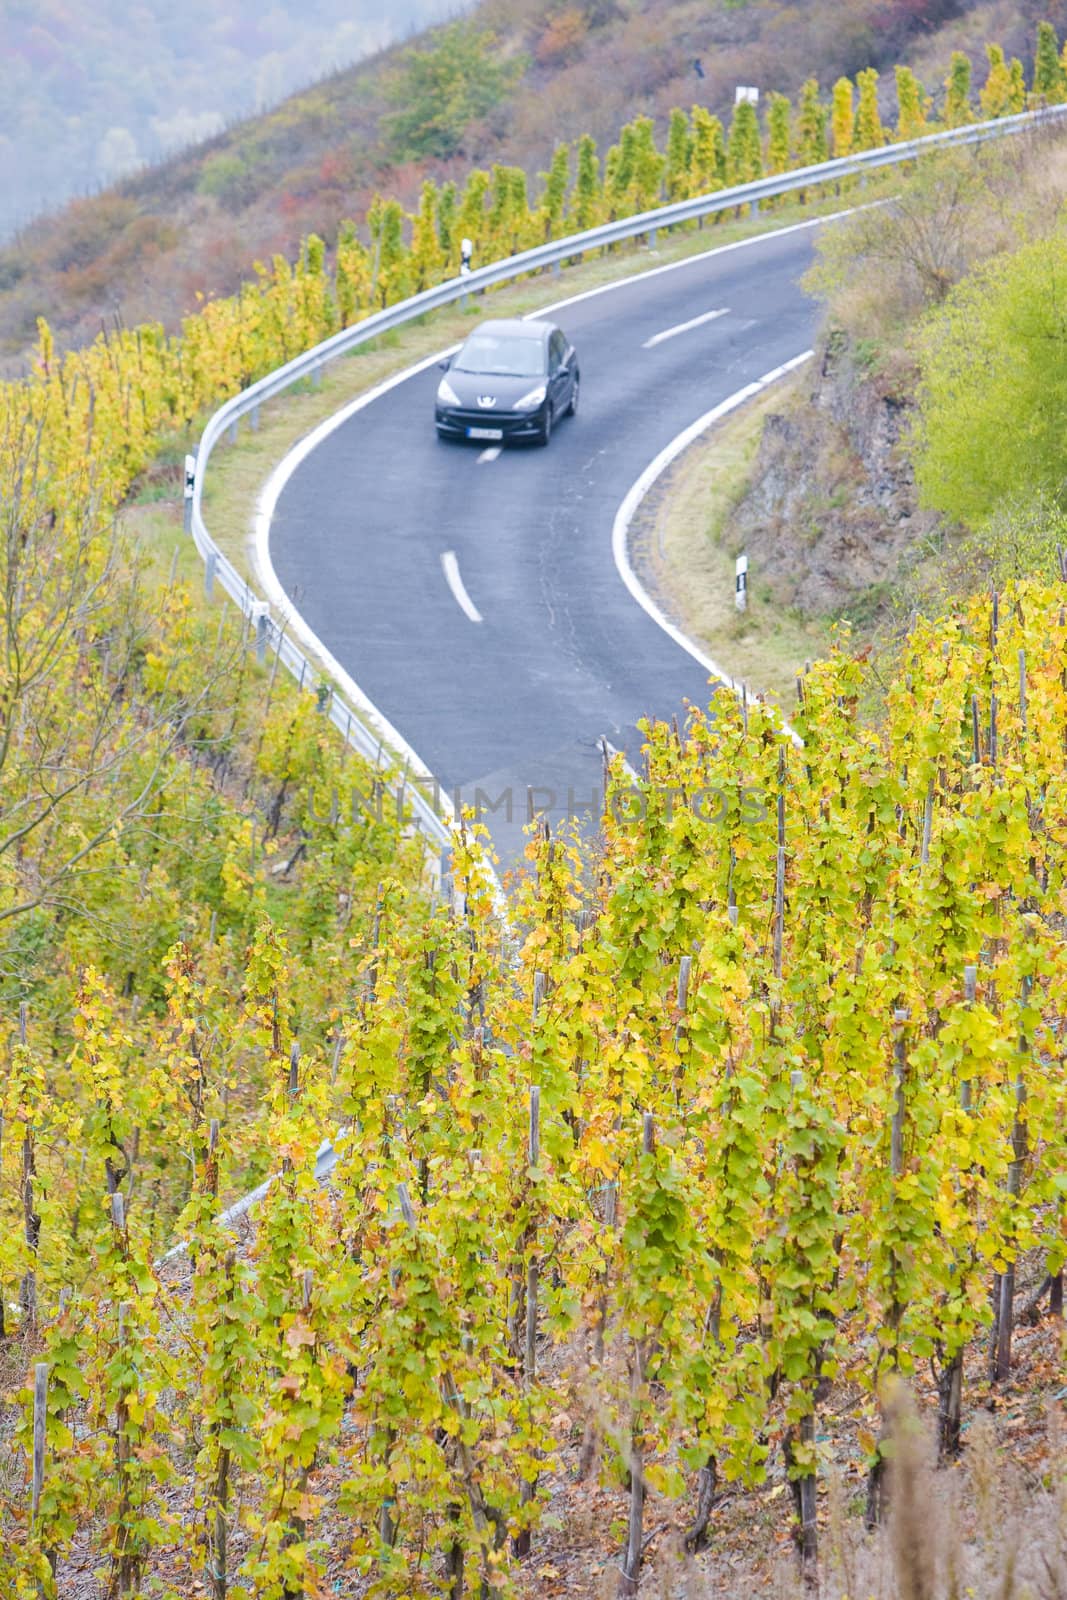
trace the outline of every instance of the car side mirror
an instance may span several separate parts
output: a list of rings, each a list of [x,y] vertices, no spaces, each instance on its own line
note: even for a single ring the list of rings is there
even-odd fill
[[[439,368],[443,371],[448,371],[452,364],[452,357],[447,357],[438,362]]]

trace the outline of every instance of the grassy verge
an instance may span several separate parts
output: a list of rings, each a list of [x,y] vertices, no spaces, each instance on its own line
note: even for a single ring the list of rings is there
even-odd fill
[[[731,514],[751,474],[765,416],[785,404],[801,379],[791,378],[765,391],[684,453],[660,481],[633,525],[633,556],[675,620],[733,678],[789,709],[795,690],[795,677],[806,661],[826,652],[831,638],[830,622],[804,619],[775,603],[757,569],[749,571],[747,611],[739,613],[735,605],[735,558],[740,552],[731,536]]]
[[[519,316],[595,288],[744,239],[770,233],[790,224],[832,214],[855,199],[827,196],[806,206],[789,199],[755,217],[747,216],[674,233],[660,231],[654,252],[639,244],[553,272],[502,287],[472,299],[465,308],[456,305],[420,319],[329,364],[318,388],[303,383],[261,410],[260,427],[253,433],[245,423],[236,443],[221,442],[213,454],[205,484],[204,517],[214,539],[240,572],[254,580],[249,538],[257,495],[272,469],[303,436],[340,407],[410,365],[463,338],[474,323],[489,315]],[[872,182],[863,194],[864,201],[875,199],[894,182],[887,173],[878,184]]]

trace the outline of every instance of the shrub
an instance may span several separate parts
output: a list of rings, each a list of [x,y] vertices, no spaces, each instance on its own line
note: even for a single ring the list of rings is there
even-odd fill
[[[1063,495],[1063,439],[1067,424],[1067,333],[1062,316],[1064,239],[1059,234],[1030,244],[1008,256],[993,259],[955,288],[927,331],[922,346],[921,421],[918,433],[917,480],[927,503],[953,519],[975,525],[991,515],[1025,483],[1029,492]]]
[[[406,51],[402,71],[392,87],[391,98],[396,108],[384,121],[391,157],[401,160],[450,157],[460,151],[464,135],[471,123],[485,116],[499,103],[521,74],[520,62],[503,63],[495,57],[496,36],[469,23],[457,23],[443,30],[432,47]]]
[[[245,205],[253,198],[254,190],[252,173],[245,159],[235,152],[222,152],[206,160],[197,187],[198,193],[216,199],[225,206]]]
[[[538,62],[544,65],[557,65],[576,55],[585,39],[588,31],[588,24],[581,10],[572,6],[551,16],[535,48],[535,54]]]

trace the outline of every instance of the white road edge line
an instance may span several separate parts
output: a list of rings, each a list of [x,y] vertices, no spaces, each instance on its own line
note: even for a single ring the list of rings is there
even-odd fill
[[[446,580],[455,599],[470,621],[480,624],[484,619],[473,603],[460,575],[457,558],[454,551],[442,552],[441,561]]]
[[[534,320],[554,314],[570,306],[643,280],[659,277],[705,261],[709,258],[747,248],[844,218],[867,206],[845,208],[823,216],[810,218],[784,227],[712,247],[705,251],[635,273],[627,277],[570,296],[538,311],[527,313],[524,320]],[[869,204],[878,205],[886,202],[878,201]]]
[[[409,378],[424,372],[461,347],[455,344],[388,379],[353,400],[305,435],[283,458],[273,470],[259,494],[254,515],[250,554],[253,568],[267,598],[283,620],[288,631],[296,635],[313,654],[382,740],[408,767],[415,779],[433,783],[434,777],[417,753],[351,678],[299,612],[278,579],[270,554],[270,528],[278,502],[291,476],[320,443],[353,416]],[[439,800],[447,821],[454,821],[454,806],[442,789]]]
[[[681,324],[662,331],[644,342],[642,348],[648,350],[652,349],[665,342],[687,332],[709,323],[728,314],[728,307],[710,311]]]
[[[606,737],[602,736],[601,742],[610,760],[621,757],[623,769],[634,788],[641,782],[639,775],[628,759],[624,751],[613,745]]]
[[[612,531],[612,550],[616,569],[631,595],[660,628],[703,666],[708,673],[740,697],[744,688],[665,615],[637,577],[629,558],[629,532],[638,509],[653,486],[671,464],[698,438],[725,416],[759,393],[799,368],[813,357],[814,351],[807,350],[736,392],[686,428],[654,458],[631,488],[617,511]],[[783,717],[783,726],[795,742],[798,737]]]
[[[293,473],[318,445],[365,407],[456,352],[461,346],[454,344],[391,376],[326,418],[293,446],[271,473],[258,496],[250,545],[251,565],[266,597],[288,630],[306,646],[383,741],[407,765],[415,778],[433,783],[434,777],[416,752],[347,673],[296,608],[277,577],[270,554],[270,528],[279,499]],[[762,244],[845,217],[858,208],[848,207],[836,212],[747,237],[586,290],[525,315],[527,321],[550,316],[567,307],[633,284],[692,266],[719,255]],[[442,791],[441,804],[447,819],[452,820],[454,807]],[[676,629],[673,635],[692,655],[697,649]]]
[[[392,749],[404,758],[415,776],[436,782],[420,758],[329,652],[283,590],[272,563],[269,545],[270,526],[279,497],[293,472],[321,441],[365,406],[460,348],[454,345],[384,381],[331,416],[297,443],[274,469],[258,497],[250,555],[254,571],[271,602],[292,632],[302,639],[345,694]],[[640,500],[661,471],[701,431],[749,396],[808,359],[813,352],[807,352],[724,402],[690,428],[652,464],[635,484],[616,517],[613,538],[616,565],[636,601],[686,650],[737,693],[739,688],[705,654],[664,616],[640,584],[630,566],[626,547],[629,526]],[[850,209],[742,240],[586,291],[526,316],[529,321],[646,277],[652,277],[741,247],[847,216],[857,208]],[[269,1189],[275,1175],[222,1214],[223,1224],[242,1215]],[[167,1263],[189,1249],[185,1240],[168,1251],[155,1265]],[[451,799],[441,791],[438,798],[448,818],[454,821],[455,809]],[[488,868],[500,902],[504,899],[495,870]],[[319,1161],[332,1146],[325,1140],[318,1153]],[[342,1128],[335,1137],[339,1140],[347,1130]],[[634,770],[625,762],[628,774]]]

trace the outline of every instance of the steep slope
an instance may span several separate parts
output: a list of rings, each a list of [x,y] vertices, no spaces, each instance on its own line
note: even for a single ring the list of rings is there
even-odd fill
[[[298,6],[284,0],[266,6],[235,0],[222,9],[203,0],[187,0],[179,9],[160,0],[142,0],[134,12],[119,0],[95,0],[73,7],[68,0],[39,0],[31,7],[18,0],[0,0],[0,237],[6,237],[31,218],[174,151],[218,133],[238,116],[263,110],[295,90],[457,10],[454,0],[349,0],[311,0]]]
[[[422,38],[415,56],[398,47],[293,97],[268,116],[255,118],[30,228],[0,256],[0,349],[15,357],[31,343],[40,313],[72,343],[94,336],[103,322],[161,319],[170,327],[203,296],[229,292],[250,274],[254,259],[293,253],[300,237],[314,229],[331,242],[343,216],[362,221],[375,190],[395,195],[411,209],[424,176],[461,179],[472,167],[498,161],[522,165],[533,177],[548,164],[554,144],[591,131],[604,145],[636,111],[653,114],[662,131],[670,106],[699,102],[725,115],[738,82],[791,93],[812,72],[826,85],[839,75],[921,56],[928,90],[939,97],[951,46],[970,49],[977,63],[985,39],[994,37],[1028,63],[1035,19],[1061,3],[978,4],[973,0],[850,0],[848,8],[823,0],[799,8],[773,0],[708,4],[706,0],[482,0],[450,58],[456,35],[438,30]],[[435,141],[405,139],[400,112],[431,113],[435,93],[454,109],[449,83],[495,81],[493,93],[468,97]]]

